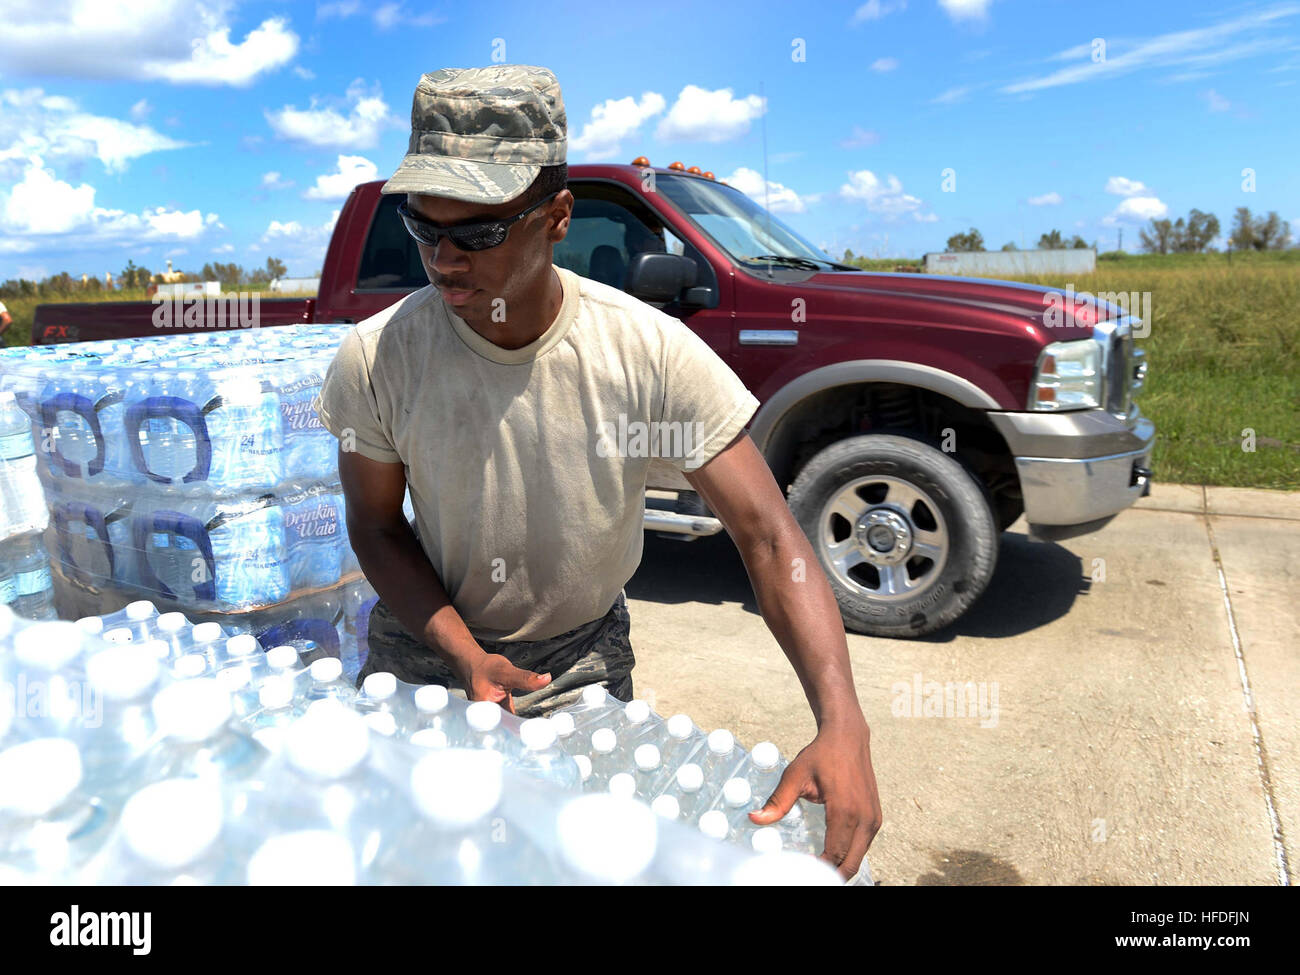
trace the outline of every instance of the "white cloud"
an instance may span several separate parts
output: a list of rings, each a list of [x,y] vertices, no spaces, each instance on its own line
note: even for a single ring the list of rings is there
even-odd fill
[[[375,147],[384,128],[401,124],[392,114],[378,89],[368,90],[360,80],[355,80],[345,92],[346,116],[330,104],[321,106],[317,97],[312,96],[310,107],[305,110],[286,105],[278,111],[269,110],[264,114],[278,137],[314,146],[345,149],[363,149]]]
[[[880,134],[873,130],[865,130],[855,125],[850,136],[846,139],[840,141],[840,147],[845,148],[867,147],[877,145],[880,141]]]
[[[219,254],[232,253],[235,249],[234,244],[227,243],[218,246],[213,249],[213,253]]]
[[[223,0],[20,0],[7,4],[4,30],[0,31],[0,61],[8,75],[55,75],[78,78],[158,80],[181,84],[246,86],[263,73],[282,67],[297,53],[299,40],[282,17],[268,18],[237,42],[231,42],[229,18],[233,5]]]
[[[1111,194],[1129,197],[1147,193],[1148,189],[1141,181],[1133,180],[1120,176],[1109,177],[1104,190]]]
[[[1113,212],[1102,220],[1105,225],[1113,225],[1121,222],[1128,223],[1144,223],[1150,220],[1164,217],[1168,212],[1167,205],[1154,196],[1130,196],[1122,201]]]
[[[906,0],[898,0],[894,3],[887,0],[868,0],[856,9],[851,19],[850,23],[855,26],[864,22],[880,19],[892,13],[901,11],[906,9]]]
[[[142,98],[132,105],[129,113],[133,121],[142,122],[152,111],[152,107],[147,100]]]
[[[1028,198],[1028,203],[1033,206],[1039,206],[1058,205],[1062,203],[1062,198],[1060,194],[1055,191],[1040,195]]]
[[[48,95],[40,88],[0,90],[0,181],[16,178],[12,164],[23,165],[29,157],[81,160],[96,157],[110,172],[122,171],[132,159],[157,151],[185,148],[188,144],[168,137],[148,126],[79,111],[76,101],[63,96]]]
[[[898,59],[890,57],[878,59],[871,64],[871,70],[881,73],[889,72],[897,69],[900,63]]]
[[[664,97],[658,93],[646,91],[638,101],[629,96],[618,99],[609,99],[593,108],[590,121],[584,124],[581,132],[569,140],[569,148],[585,154],[586,159],[595,161],[617,157],[621,151],[621,141],[635,133],[647,119],[662,112],[666,104]]]
[[[738,167],[725,181],[774,213],[787,212],[804,212],[808,198],[802,198],[793,190],[777,182],[770,180],[766,181],[766,197],[764,193],[764,180],[760,173],[745,167]]]
[[[376,27],[383,32],[397,26],[410,27],[427,27],[440,23],[444,19],[431,13],[416,15],[411,13],[402,2],[388,2],[380,5],[370,12],[371,17]],[[358,0],[342,0],[319,5],[316,12],[319,19],[337,18],[346,19],[364,11],[363,6]]]
[[[972,86],[958,86],[946,90],[931,100],[932,104],[954,104],[963,101],[969,94],[973,90]]]
[[[1218,94],[1214,89],[1210,89],[1204,95],[1207,105],[1209,111],[1213,113],[1225,112],[1229,110],[1231,106],[1230,100]]]
[[[320,200],[338,200],[345,199],[355,186],[376,179],[378,171],[376,164],[362,156],[341,155],[337,156],[337,169],[334,173],[323,174],[317,177],[314,185],[303,194],[304,198]]]
[[[992,0],[939,0],[939,5],[953,21],[982,20],[986,18]]]
[[[751,122],[761,116],[766,108],[764,99],[753,94],[737,99],[729,87],[712,91],[688,84],[682,90],[667,115],[659,124],[656,131],[657,138],[664,140],[689,140],[709,142],[723,142],[745,135],[750,129]]]
[[[1091,45],[1077,45],[1052,56],[1049,60],[1066,60],[1079,62],[1042,76],[1014,83],[1000,88],[1002,92],[1012,94],[1031,92],[1059,86],[1116,77],[1147,68],[1183,67],[1193,76],[1200,69],[1257,56],[1270,51],[1285,50],[1292,43],[1286,36],[1277,36],[1280,26],[1274,22],[1300,14],[1300,5],[1290,3],[1251,13],[1207,27],[1164,34],[1139,42],[1128,50],[1116,53],[1110,45],[1103,61],[1093,62]],[[1240,41],[1233,41],[1234,35],[1255,35]]]
[[[13,185],[8,194],[0,194],[0,231],[11,244],[10,250],[27,250],[54,244],[64,247],[84,245],[135,244],[151,241],[191,240],[200,236],[208,227],[222,227],[215,213],[203,214],[200,210],[182,211],[160,207],[147,209],[138,214],[96,206],[94,187],[84,182],[74,186],[57,178],[38,155],[29,159],[22,179]],[[55,235],[76,235],[64,240]]]
[[[271,220],[258,242],[249,245],[248,251],[263,251],[284,261],[288,267],[290,276],[306,276],[320,268],[340,211],[335,209],[321,225],[306,225],[297,220],[278,221]]]
[[[263,174],[261,184],[264,188],[275,190],[291,188],[296,184],[293,180],[286,180],[282,178],[282,174],[277,171],[270,171]]]
[[[305,80],[313,80],[316,76],[312,70],[301,65],[295,65],[292,69],[293,73],[298,77]]]
[[[869,211],[889,217],[896,217],[907,214],[919,214],[924,202],[917,197],[904,192],[900,181],[892,174],[883,180],[870,170],[860,170],[849,173],[849,182],[842,185],[839,191],[841,197],[847,200],[865,203]]]

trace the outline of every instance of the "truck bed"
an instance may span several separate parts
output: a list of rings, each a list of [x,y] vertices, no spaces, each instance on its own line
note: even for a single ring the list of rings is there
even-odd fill
[[[182,303],[172,300],[169,311],[194,309],[189,314],[170,315],[170,324],[156,325],[155,314],[162,310],[160,305],[150,301],[113,301],[41,304],[35,308],[32,329],[32,344],[49,344],[160,335],[178,331],[193,331],[211,328],[241,328],[232,306],[228,302],[220,318],[216,313],[215,299]],[[251,320],[254,327],[309,323],[314,320],[315,298],[264,298],[258,297],[256,319],[252,318],[249,305],[243,312],[246,322]],[[214,312],[212,321],[207,320],[210,308]]]

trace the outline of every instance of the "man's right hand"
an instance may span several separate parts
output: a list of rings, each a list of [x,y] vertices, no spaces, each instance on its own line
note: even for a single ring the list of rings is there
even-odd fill
[[[462,680],[466,689],[467,696],[471,701],[486,700],[493,701],[511,713],[515,713],[512,695],[513,690],[529,693],[539,690],[551,682],[551,674],[539,674],[516,667],[502,654],[482,651],[463,666]]]

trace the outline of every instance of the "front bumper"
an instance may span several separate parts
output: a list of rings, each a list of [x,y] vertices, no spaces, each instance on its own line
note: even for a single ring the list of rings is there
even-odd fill
[[[1025,516],[1033,535],[1060,538],[1092,531],[1150,492],[1151,452],[1155,435],[1154,423],[1138,414],[1130,423],[1101,408],[1060,414],[1018,413],[988,413],[989,418],[1003,436],[1015,458],[1023,499]],[[1075,531],[1060,530],[1070,525]]]

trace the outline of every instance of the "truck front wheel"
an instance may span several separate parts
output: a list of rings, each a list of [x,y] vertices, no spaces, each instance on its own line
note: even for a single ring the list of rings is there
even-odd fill
[[[836,597],[847,629],[874,636],[905,638],[928,634],[958,619],[985,590],[996,565],[999,535],[986,492],[968,470],[954,458],[921,441],[900,435],[868,434],[837,441],[816,454],[799,473],[789,493],[790,508],[815,549]]]

